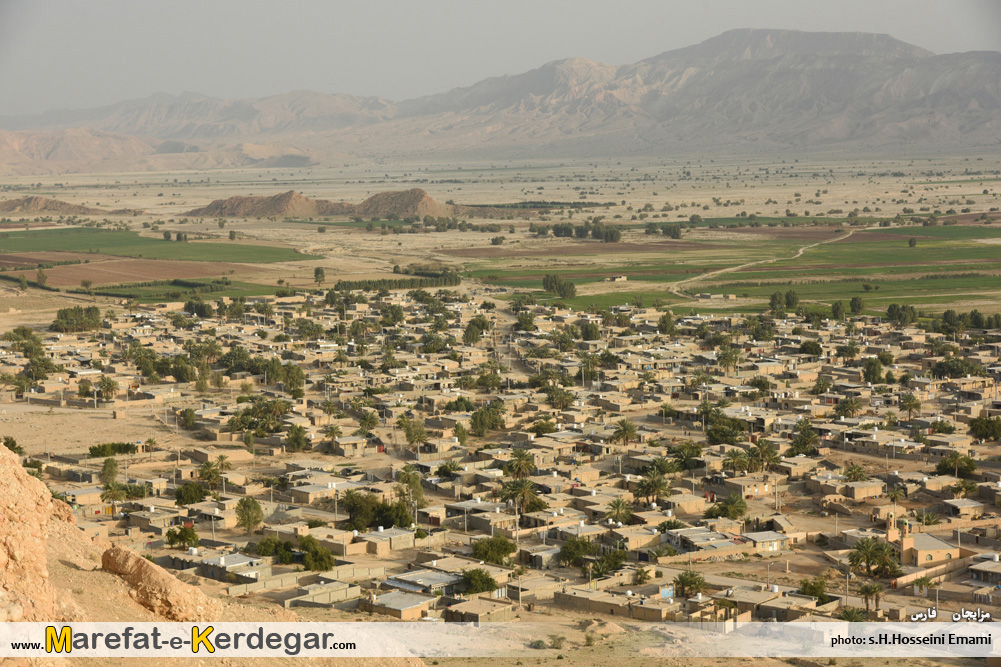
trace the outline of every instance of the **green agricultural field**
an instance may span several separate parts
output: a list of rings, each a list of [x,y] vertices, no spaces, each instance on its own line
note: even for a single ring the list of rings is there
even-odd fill
[[[311,259],[315,257],[301,254],[289,248],[216,242],[179,242],[141,236],[136,232],[107,230],[88,228],[71,228],[0,233],[0,252],[9,253],[36,252],[79,252],[141,258],[172,260],[265,263]]]
[[[570,255],[565,247],[553,259],[531,256],[498,258],[469,265],[465,276],[516,289],[541,289],[543,275],[553,273],[593,290],[607,277],[621,274],[637,285],[628,292],[614,291],[623,287],[619,282],[600,295],[580,295],[566,302],[576,307],[605,306],[628,302],[632,297],[671,299],[673,294],[645,289],[644,283],[673,283],[685,280],[684,293],[736,294],[741,300],[738,305],[699,301],[675,302],[682,309],[761,312],[773,292],[795,289],[802,301],[826,304],[862,295],[869,311],[881,311],[890,303],[909,303],[941,310],[958,301],[981,302],[1001,301],[1001,225],[971,225],[880,227],[859,228],[857,222],[838,237],[821,229],[809,234],[785,226],[692,240],[696,244],[680,245],[678,252],[635,253],[636,245],[604,244],[599,255]],[[731,269],[702,279],[705,273],[722,269]],[[725,225],[731,219],[715,219]],[[792,256],[803,247],[801,256]]]
[[[955,225],[942,227],[877,228],[867,231],[859,231],[845,239],[805,250],[801,257],[774,261],[727,273],[700,288],[715,293],[734,293],[749,298],[765,300],[774,292],[794,289],[802,300],[826,303],[862,296],[869,308],[881,309],[890,303],[900,303],[940,305],[963,300],[996,299],[1001,290],[1001,247],[990,241],[1001,238],[1000,227]],[[909,246],[909,238],[917,239],[916,247]],[[701,287],[695,282],[690,289],[695,292]]]

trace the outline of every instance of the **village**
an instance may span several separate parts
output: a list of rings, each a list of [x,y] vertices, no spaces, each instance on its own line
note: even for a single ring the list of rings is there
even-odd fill
[[[725,631],[740,621],[909,620],[922,612],[994,611],[994,592],[1001,583],[1001,461],[996,444],[1001,435],[1001,347],[982,329],[932,333],[905,317],[765,315],[709,315],[634,304],[585,313],[471,282],[445,288],[316,290],[266,297],[66,309],[50,330],[10,329],[0,342],[1,438],[72,510],[83,533],[128,546],[177,575],[232,598],[316,613],[449,622],[517,621],[539,613],[682,623]],[[96,439],[81,448],[55,446],[46,434],[11,436],[11,417],[45,412],[132,424],[119,439]]]

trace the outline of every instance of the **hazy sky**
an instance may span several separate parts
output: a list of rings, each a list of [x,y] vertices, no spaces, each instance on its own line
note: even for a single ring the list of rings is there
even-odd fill
[[[1001,0],[505,0],[490,2],[475,0],[379,1],[321,0],[0,0],[0,115],[60,108],[83,108],[164,92],[192,91],[220,97],[255,97],[301,89],[377,96],[399,100],[470,84],[486,77],[523,72],[552,60],[575,56],[619,65],[695,43],[732,28],[776,28],[887,33],[938,53],[977,50],[1001,50]]]

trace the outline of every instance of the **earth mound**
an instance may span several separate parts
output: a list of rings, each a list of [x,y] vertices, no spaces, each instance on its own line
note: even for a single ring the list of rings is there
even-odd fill
[[[442,205],[434,199],[423,189],[416,188],[405,191],[396,191],[379,193],[370,197],[355,208],[355,214],[366,218],[375,217],[383,219],[401,219],[409,217],[423,218],[424,216],[439,217],[448,217],[454,214],[453,207],[449,205]]]
[[[440,204],[421,188],[404,191],[378,193],[357,205],[318,199],[312,199],[294,191],[290,191],[272,196],[237,196],[214,201],[207,206],[189,211],[186,215],[197,217],[307,217],[348,215],[368,218],[395,219],[430,216],[435,217],[445,217],[455,214],[452,206]]]
[[[0,213],[29,214],[41,213],[63,215],[85,215],[108,214],[104,210],[72,204],[58,200],[39,196],[26,196],[19,199],[0,201]]]
[[[239,217],[243,218],[260,217],[306,217],[345,214],[353,212],[354,206],[323,200],[314,200],[294,191],[289,191],[278,195],[268,196],[238,196],[213,201],[207,206],[189,211],[186,215],[197,217]]]

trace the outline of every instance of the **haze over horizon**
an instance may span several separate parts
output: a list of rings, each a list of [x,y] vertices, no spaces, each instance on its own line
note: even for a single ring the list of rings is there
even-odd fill
[[[162,5],[120,1],[94,2],[3,0],[0,7],[0,115],[34,114],[49,110],[95,107],[163,92],[174,95],[189,91],[213,97],[263,97],[300,89],[402,100],[467,86],[488,77],[521,73],[553,60],[575,57],[616,65],[632,63],[666,51],[692,45],[734,28],[753,28],[884,33],[937,53],[1001,49],[1001,4],[987,0],[967,0],[945,3],[928,0],[889,0],[881,3],[847,0],[831,5],[782,0],[752,3],[719,0],[688,7],[649,1],[631,2],[625,9],[594,0],[538,4],[517,0],[492,6],[445,0],[419,4],[366,3],[278,5],[257,0],[198,3],[188,0]]]

